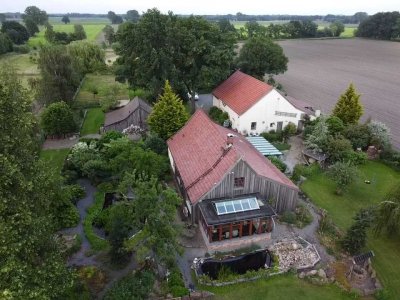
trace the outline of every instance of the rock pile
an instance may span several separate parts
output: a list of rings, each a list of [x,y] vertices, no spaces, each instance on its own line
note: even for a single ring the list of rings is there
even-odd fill
[[[302,241],[293,239],[286,239],[276,243],[272,246],[270,250],[278,257],[279,261],[279,267],[281,271],[286,271],[292,268],[297,270],[301,269],[312,268],[320,260],[320,256],[314,246],[307,242],[303,240]]]

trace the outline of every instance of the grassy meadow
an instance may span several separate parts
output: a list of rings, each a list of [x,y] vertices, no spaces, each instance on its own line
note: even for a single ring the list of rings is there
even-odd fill
[[[70,150],[71,149],[60,149],[52,150],[54,149],[50,150],[42,150],[40,153],[40,159],[47,162],[52,168],[56,170],[56,172],[60,173],[62,168],[64,164],[65,159],[68,154]]]
[[[88,41],[96,41],[100,33],[107,23],[101,23],[103,24],[95,23],[74,23],[76,24],[82,24],[86,33]],[[45,39],[45,27],[41,26],[40,28],[40,32],[36,34],[36,36],[29,38],[28,45],[32,47],[37,46],[41,44],[46,44],[47,42]],[[66,24],[60,23],[52,24],[54,31],[72,33],[74,30],[74,24],[72,23]]]
[[[312,200],[316,205],[327,210],[335,223],[344,231],[352,225],[352,218],[359,209],[368,207],[376,204],[380,202],[385,194],[395,185],[400,184],[400,173],[383,164],[378,162],[368,161],[366,165],[360,166],[358,179],[349,187],[348,191],[341,196],[335,195],[335,185],[325,174],[321,173],[314,175],[309,178],[302,184],[301,188]],[[395,237],[389,238],[384,235],[376,237],[370,233],[368,240],[367,249],[372,249],[376,256],[371,260],[377,272],[379,278],[392,297],[394,297],[389,299],[395,299],[395,295],[400,295],[400,237]],[[364,180],[370,180],[372,184],[365,184]]]
[[[82,137],[83,136],[90,134],[95,134],[99,133],[100,126],[105,123],[104,122],[105,115],[101,108],[92,108],[87,111],[87,114],[80,133]]]
[[[119,92],[117,96],[117,100],[122,100],[129,99],[128,94],[128,85],[120,83],[115,81],[115,75],[107,75],[87,74],[84,82],[77,96],[76,101],[77,104],[83,107],[91,107],[99,105],[99,100],[103,99],[106,95],[108,90],[111,86],[116,85],[119,87]],[[98,90],[98,94],[94,97],[91,87],[96,86]]]
[[[314,285],[304,280],[301,280],[292,275],[280,275],[265,279],[261,279],[256,281],[237,284],[233,286],[216,287],[202,286],[198,288],[210,291],[215,294],[214,299],[224,300],[247,299],[261,300],[265,299],[284,300],[288,299],[305,300],[348,300],[355,298],[349,294],[343,291],[338,287],[334,285],[328,285],[320,286]]]

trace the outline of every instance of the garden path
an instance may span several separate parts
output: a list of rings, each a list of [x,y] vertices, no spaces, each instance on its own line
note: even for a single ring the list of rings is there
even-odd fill
[[[290,150],[288,150],[285,154],[283,158],[283,160],[287,166],[288,170],[291,174],[295,165],[303,162],[302,155],[302,150],[304,149],[302,136],[298,135],[290,137],[288,142],[291,146]]]
[[[77,206],[78,211],[80,216],[79,224],[75,227],[62,230],[61,233],[66,234],[72,235],[76,234],[80,235],[82,242],[80,250],[73,254],[68,260],[68,265],[74,265],[78,266],[89,265],[94,265],[98,266],[99,264],[94,258],[94,256],[87,257],[85,253],[89,251],[91,247],[89,242],[84,232],[83,225],[84,220],[87,214],[87,210],[92,204],[94,200],[94,196],[97,190],[87,179],[81,179],[77,182],[85,189],[86,193],[86,197],[78,201]]]
[[[97,190],[90,182],[88,179],[81,179],[77,182],[86,190],[86,196],[77,202],[77,207],[80,217],[80,222],[76,227],[64,229],[60,233],[71,235],[78,234],[81,236],[82,242],[80,250],[73,254],[68,260],[67,264],[70,266],[89,266],[93,265],[105,271],[107,275],[108,280],[102,291],[97,296],[101,300],[105,293],[115,282],[124,277],[137,268],[137,264],[133,254],[127,265],[122,269],[114,269],[105,264],[100,258],[103,254],[87,256],[91,249],[90,244],[84,232],[83,225],[84,220],[87,214],[87,210],[93,203],[95,194]]]

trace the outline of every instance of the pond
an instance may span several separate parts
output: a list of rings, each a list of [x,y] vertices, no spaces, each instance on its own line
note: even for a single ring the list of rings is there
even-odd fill
[[[261,250],[255,252],[234,257],[231,257],[220,260],[212,258],[208,258],[203,261],[200,265],[198,269],[198,273],[208,275],[212,279],[217,279],[220,271],[223,267],[228,268],[233,272],[239,274],[244,274],[251,269],[256,271],[262,268],[269,268],[272,263],[272,256],[268,250]]]

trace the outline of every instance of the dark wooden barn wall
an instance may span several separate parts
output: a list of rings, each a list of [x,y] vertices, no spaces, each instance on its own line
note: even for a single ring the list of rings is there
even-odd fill
[[[138,108],[130,114],[127,118],[117,123],[114,123],[108,126],[104,127],[104,131],[114,130],[122,132],[122,131],[128,127],[133,124],[134,125],[139,126],[143,129],[147,129],[147,123],[146,121],[149,114],[148,112],[140,108]]]
[[[298,192],[295,190],[257,175],[244,161],[240,160],[230,172],[226,174],[223,180],[218,184],[208,193],[207,193],[203,199],[209,199],[227,197],[231,197],[253,193],[259,193],[262,197],[273,201],[275,210],[279,213],[288,210],[292,210],[296,207],[298,196]],[[244,188],[234,188],[234,179],[239,177],[245,177]]]

